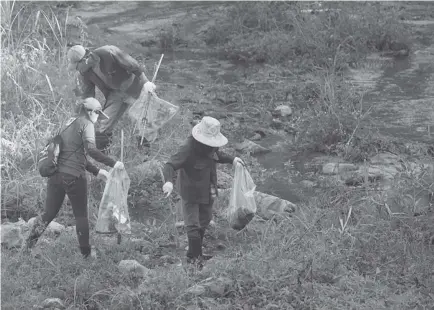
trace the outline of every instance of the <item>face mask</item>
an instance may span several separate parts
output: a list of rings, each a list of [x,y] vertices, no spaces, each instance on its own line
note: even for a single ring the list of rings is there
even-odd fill
[[[98,119],[99,115],[99,114],[94,111],[88,111],[88,113],[89,117],[92,122],[92,123],[96,123]]]

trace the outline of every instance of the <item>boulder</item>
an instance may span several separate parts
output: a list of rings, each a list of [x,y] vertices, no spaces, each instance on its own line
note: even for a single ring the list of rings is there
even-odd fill
[[[270,195],[256,191],[254,194],[257,207],[257,214],[265,219],[271,219],[274,215],[279,214],[291,213],[296,210],[296,205],[291,202],[272,195]]]
[[[150,270],[136,261],[137,260],[122,260],[119,264],[119,269],[123,274],[132,275],[139,277],[144,277],[148,274]]]
[[[22,246],[24,239],[23,232],[26,228],[26,222],[21,219],[17,222],[5,223],[0,226],[1,230],[1,244],[7,248],[18,248]]]
[[[255,191],[254,195],[257,208],[256,214],[261,217],[267,220],[272,218],[276,214],[286,214],[294,212],[296,209],[296,205],[293,203],[275,196],[256,191]],[[220,197],[221,201],[220,203],[223,210],[225,210],[229,204],[229,200],[231,189],[227,189],[219,192]]]
[[[56,235],[58,235],[64,231],[66,229],[65,226],[54,221],[51,221],[47,228],[45,232],[48,233],[52,233]],[[32,227],[36,219],[36,217],[35,217],[28,219],[27,225],[29,228]]]
[[[264,147],[252,141],[246,139],[241,143],[239,143],[235,145],[235,149],[240,152],[245,153],[249,153],[252,155],[264,154],[265,153],[271,152],[271,150]]]

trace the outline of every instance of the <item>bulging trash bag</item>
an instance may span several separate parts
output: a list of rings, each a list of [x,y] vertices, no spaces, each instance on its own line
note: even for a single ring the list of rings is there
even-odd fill
[[[109,174],[99,208],[98,217],[96,224],[96,233],[108,234],[115,233],[131,234],[131,226],[127,202],[127,198],[130,185],[130,179],[125,169],[113,168],[109,171]]]
[[[246,168],[241,164],[237,163],[235,170],[232,187],[229,200],[229,206],[227,210],[227,218],[232,228],[236,230],[241,230],[252,220],[256,212],[257,208],[254,196],[256,186]]]
[[[130,117],[138,123],[139,133],[150,142],[154,142],[158,134],[158,130],[166,124],[178,112],[179,108],[178,106],[174,105],[169,102],[159,98],[156,94],[151,94],[145,91],[143,86],[140,96],[129,109],[128,113]],[[149,98],[149,105],[147,103]],[[148,106],[147,112],[145,111]]]

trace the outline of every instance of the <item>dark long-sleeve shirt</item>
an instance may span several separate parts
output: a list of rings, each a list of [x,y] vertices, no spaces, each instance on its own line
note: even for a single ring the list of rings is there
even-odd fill
[[[99,88],[106,98],[110,92],[114,90],[123,91],[134,98],[138,98],[142,88],[147,79],[141,78],[141,74],[144,73],[144,68],[133,58],[128,54],[117,47],[111,45],[107,45],[96,49],[90,53],[84,61],[78,66],[79,70],[78,78],[80,87],[79,94],[82,98],[95,97],[95,87]]]
[[[191,203],[208,204],[210,200],[210,189],[213,184],[217,191],[217,178],[216,163],[232,163],[235,158],[217,149],[213,152],[207,154],[201,153],[200,144],[191,135],[176,154],[172,155],[170,159],[165,165],[163,170],[163,174],[166,182],[168,181],[172,182],[175,175],[175,171],[178,171],[177,187],[182,199]]]

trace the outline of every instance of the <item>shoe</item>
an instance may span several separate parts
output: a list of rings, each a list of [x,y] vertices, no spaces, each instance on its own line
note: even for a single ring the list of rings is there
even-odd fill
[[[202,254],[200,258],[205,261],[209,260],[213,258],[213,255],[206,254]]]

